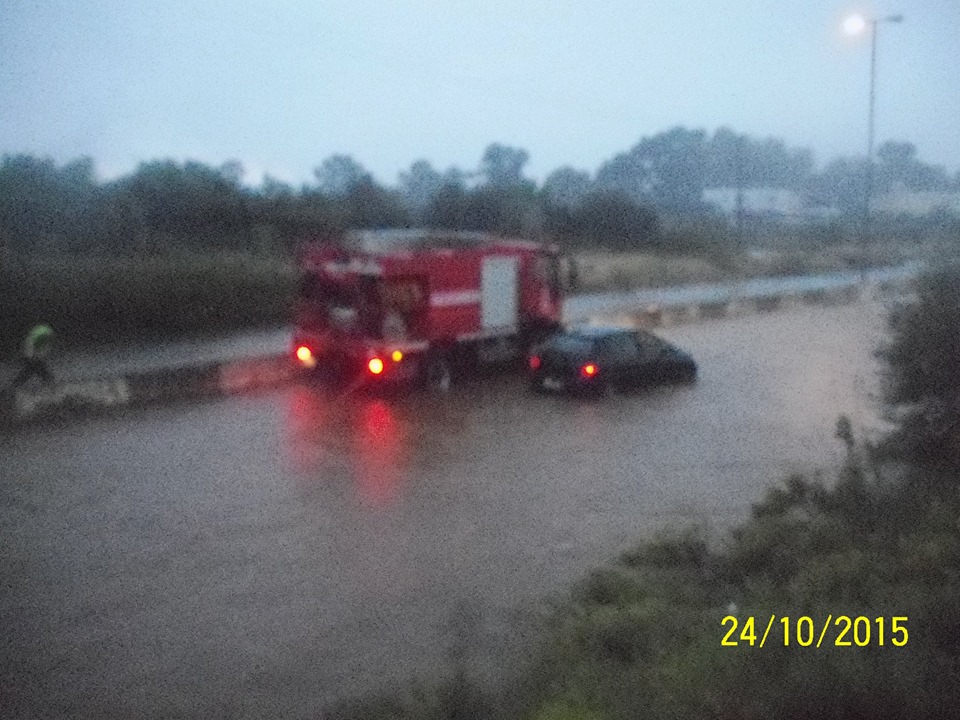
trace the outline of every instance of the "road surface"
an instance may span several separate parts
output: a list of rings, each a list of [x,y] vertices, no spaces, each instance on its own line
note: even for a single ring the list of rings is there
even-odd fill
[[[3,567],[0,600],[0,705],[6,718],[314,717],[322,704],[439,673],[453,640],[450,622],[463,603],[482,618],[470,659],[480,677],[489,677],[524,647],[518,615],[534,600],[564,590],[591,568],[659,528],[704,520],[721,529],[744,517],[766,487],[790,471],[832,466],[842,455],[832,432],[839,412],[869,423],[876,365],[871,353],[883,335],[878,307],[857,305],[791,311],[673,328],[663,334],[691,351],[702,367],[699,383],[598,402],[529,395],[518,378],[504,377],[468,385],[452,396],[362,397],[300,383],[264,394],[135,410],[59,427],[33,428],[0,438],[0,539]]]

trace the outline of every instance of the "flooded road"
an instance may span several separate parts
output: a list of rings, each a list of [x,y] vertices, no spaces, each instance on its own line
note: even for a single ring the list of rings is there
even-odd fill
[[[532,599],[564,590],[589,569],[659,528],[706,520],[720,529],[744,517],[764,488],[790,471],[829,466],[842,456],[833,434],[836,416],[845,411],[858,423],[875,416],[868,399],[876,368],[872,353],[883,334],[878,307],[852,306],[802,310],[674,328],[661,333],[691,351],[702,367],[699,383],[596,402],[530,395],[519,378],[504,377],[466,385],[449,397],[345,397],[308,383],[261,395],[155,408],[0,438],[0,535],[3,581],[0,590],[0,701],[4,717],[312,717],[324,702],[387,688],[443,667],[452,642],[451,619],[463,603],[482,616],[472,658],[478,669],[494,667],[524,646],[514,621]]]

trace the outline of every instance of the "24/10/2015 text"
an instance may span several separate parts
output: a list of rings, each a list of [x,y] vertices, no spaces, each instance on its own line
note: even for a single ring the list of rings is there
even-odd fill
[[[783,646],[798,645],[804,647],[821,647],[824,642],[835,647],[865,647],[871,645],[883,646],[889,644],[898,647],[906,645],[909,637],[906,625],[908,616],[875,617],[839,615],[835,618],[831,613],[821,625],[808,616],[796,617],[771,615],[765,624],[761,618],[760,627],[765,627],[758,640],[757,629],[758,625],[754,616],[748,616],[742,620],[730,614],[721,620],[721,627],[729,628],[721,641],[721,646],[732,647],[743,645],[764,647],[772,628],[777,625],[776,637],[782,637]]]

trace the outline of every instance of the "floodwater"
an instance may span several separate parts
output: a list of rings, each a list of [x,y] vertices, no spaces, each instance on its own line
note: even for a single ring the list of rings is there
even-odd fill
[[[591,568],[660,528],[706,521],[719,530],[744,517],[763,489],[789,471],[829,467],[842,456],[833,434],[836,416],[845,411],[857,425],[872,424],[876,364],[871,355],[883,333],[877,306],[857,306],[814,308],[674,328],[662,334],[690,350],[702,366],[699,383],[598,402],[530,395],[519,378],[500,377],[467,384],[449,396],[368,397],[302,384],[259,395],[149,409],[0,437],[0,638],[0,705],[6,718],[314,717],[325,702],[385,689],[442,671],[456,638],[452,621],[466,607],[478,621],[469,642],[471,667],[484,678],[523,652],[524,613],[536,599],[565,590]]]

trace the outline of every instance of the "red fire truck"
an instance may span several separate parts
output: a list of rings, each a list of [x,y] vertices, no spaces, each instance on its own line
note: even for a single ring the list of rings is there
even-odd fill
[[[567,265],[556,247],[494,237],[483,233],[415,230],[387,230],[379,231],[353,231],[338,239],[307,243],[300,252],[301,286],[296,308],[293,351],[298,363],[305,368],[328,367],[347,372],[360,380],[379,384],[420,380],[436,388],[448,388],[455,371],[466,372],[480,363],[506,360],[519,355],[560,326]]]

